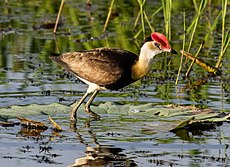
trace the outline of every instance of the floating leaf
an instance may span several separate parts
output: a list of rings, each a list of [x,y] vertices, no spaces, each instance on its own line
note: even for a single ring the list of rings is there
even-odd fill
[[[152,132],[165,131],[173,131],[173,129],[195,129],[199,130],[203,127],[208,127],[212,128],[220,123],[225,122],[230,122],[230,115],[210,109],[199,109],[195,107],[191,106],[167,105],[156,106],[152,103],[148,103],[140,105],[133,105],[129,104],[125,105],[119,105],[110,101],[105,103],[101,103],[100,105],[91,107],[92,110],[103,117],[103,114],[120,115],[124,116],[126,115],[133,116],[137,118],[146,119],[152,120],[152,124],[146,127],[146,131]],[[13,106],[9,108],[0,108],[0,116],[3,118],[9,118],[20,116],[17,118],[21,120],[21,124],[29,128],[33,128],[38,129],[38,127],[43,128],[49,128],[44,125],[45,124],[40,122],[27,119],[21,117],[30,117],[36,115],[44,115],[65,114],[67,120],[72,106],[66,106],[61,104],[53,103],[54,104],[42,105],[33,104],[25,106]],[[88,115],[84,111],[84,106],[80,106],[78,113],[79,118],[83,115]],[[62,129],[50,118],[50,120],[54,126],[58,131]],[[160,125],[166,123],[163,127]]]
[[[68,106],[56,103],[52,103],[44,105],[46,104],[41,105],[37,104],[33,104],[22,106],[12,106],[5,108],[0,108],[0,118],[4,120],[6,120],[10,118],[15,118],[18,116],[22,117],[26,117],[38,115],[52,115],[58,113],[69,113],[70,111],[70,107]]]
[[[173,129],[169,131],[174,131],[182,128],[190,124],[192,120],[193,121],[195,118],[196,117],[193,117],[189,118],[189,119],[182,122],[176,127]]]

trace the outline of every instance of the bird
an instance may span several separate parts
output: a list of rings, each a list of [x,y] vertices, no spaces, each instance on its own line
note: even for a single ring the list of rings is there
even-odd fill
[[[116,48],[104,47],[87,50],[73,52],[69,52],[61,54],[56,53],[50,54],[50,58],[63,67],[68,71],[72,72],[76,77],[88,85],[86,92],[79,101],[76,101],[73,105],[73,107],[70,113],[70,121],[76,121],[77,111],[81,105],[90,94],[92,94],[88,101],[86,103],[84,109],[91,117],[98,119],[101,117],[90,109],[90,106],[99,91],[106,90],[118,90],[144,77],[150,72],[153,62],[155,56],[163,52],[171,52],[173,55],[178,53],[172,49],[166,36],[158,32],[153,32],[144,40],[140,49],[139,56],[129,51]]]

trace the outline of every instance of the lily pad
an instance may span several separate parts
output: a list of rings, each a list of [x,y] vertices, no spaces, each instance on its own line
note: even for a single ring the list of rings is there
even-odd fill
[[[0,117],[5,119],[19,117],[27,117],[35,115],[52,115],[58,113],[68,113],[70,108],[67,106],[61,104],[55,103],[50,103],[52,104],[44,105],[32,104],[24,106],[11,106],[7,108],[0,108]]]
[[[208,123],[210,124],[220,122],[229,122],[230,114],[226,114],[221,112],[214,111],[210,109],[198,109],[194,107],[188,106],[177,106],[173,105],[155,106],[151,103],[140,105],[118,105],[111,102],[101,103],[101,104],[97,106],[92,106],[92,110],[98,114],[112,114],[125,115],[146,117],[150,118],[153,117],[155,121],[156,119],[167,122],[169,121],[175,123],[173,129],[170,125],[169,131],[174,131],[182,128],[186,128],[194,125]],[[72,107],[56,103],[51,103],[53,104],[43,105],[33,104],[25,106],[13,106],[6,108],[0,108],[0,118],[4,119],[6,120],[10,118],[23,117],[28,117],[36,115],[47,115],[51,116],[57,114],[69,114]],[[78,115],[86,114],[83,109],[82,105],[78,112]]]

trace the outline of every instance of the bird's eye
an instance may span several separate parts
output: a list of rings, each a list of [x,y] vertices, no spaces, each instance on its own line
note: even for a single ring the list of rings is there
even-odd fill
[[[158,42],[154,42],[154,45],[161,50],[160,44]]]

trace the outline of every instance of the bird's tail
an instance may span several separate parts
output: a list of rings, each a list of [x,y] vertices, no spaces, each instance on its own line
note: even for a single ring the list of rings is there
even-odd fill
[[[50,53],[50,58],[53,59],[55,57],[57,57],[61,55],[62,54],[56,53]]]
[[[62,54],[54,53],[50,53],[50,54],[49,58],[60,64],[61,59],[60,55]]]
[[[49,58],[53,60],[63,67],[66,68],[68,68],[68,66],[62,59],[62,58],[61,54],[55,53],[50,53],[50,54]]]

